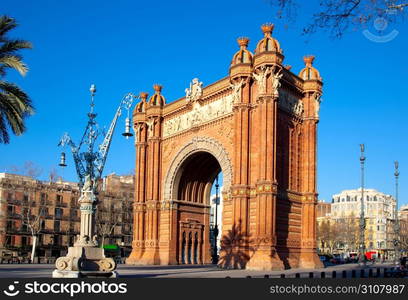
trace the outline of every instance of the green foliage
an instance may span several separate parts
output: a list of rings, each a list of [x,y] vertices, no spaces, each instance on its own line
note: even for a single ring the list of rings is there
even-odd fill
[[[0,143],[9,143],[9,128],[16,135],[20,135],[26,131],[25,119],[34,113],[34,109],[31,101],[28,95],[16,85],[4,80],[8,70],[13,69],[17,71],[23,76],[27,73],[28,69],[27,65],[22,61],[22,57],[17,53],[22,49],[32,49],[32,43],[22,40],[9,38],[7,34],[17,26],[16,20],[7,16],[0,16]]]

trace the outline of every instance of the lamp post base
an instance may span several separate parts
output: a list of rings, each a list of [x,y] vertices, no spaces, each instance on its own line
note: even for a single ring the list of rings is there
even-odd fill
[[[72,247],[69,247],[67,256],[58,258],[56,262],[56,269],[52,274],[54,278],[69,278],[92,277],[97,277],[116,278],[118,275],[116,271],[116,262],[111,258],[106,258],[104,254],[104,249],[94,246],[82,246],[76,245]]]
[[[118,278],[119,276],[117,272],[115,271],[110,272],[90,271],[66,271],[54,270],[52,274],[53,279],[54,278]]]

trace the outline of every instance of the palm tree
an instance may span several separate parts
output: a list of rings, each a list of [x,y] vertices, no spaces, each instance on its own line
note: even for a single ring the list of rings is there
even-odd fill
[[[27,65],[22,61],[22,57],[17,52],[22,49],[31,49],[32,45],[30,42],[17,39],[11,39],[6,36],[9,31],[15,28],[17,24],[15,20],[7,16],[0,16],[0,143],[9,143],[9,128],[16,135],[21,135],[26,129],[24,121],[30,115],[34,114],[34,109],[29,96],[16,85],[7,81],[3,80],[8,69],[13,69],[17,71],[23,76],[27,73],[28,69]]]

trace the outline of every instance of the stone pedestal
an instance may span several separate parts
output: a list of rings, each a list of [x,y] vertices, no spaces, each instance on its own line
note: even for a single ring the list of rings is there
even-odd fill
[[[98,247],[97,238],[95,234],[95,212],[98,201],[94,191],[93,182],[88,174],[85,179],[85,183],[81,191],[81,196],[79,200],[81,215],[81,221],[80,234],[73,247],[69,247],[67,255],[63,257],[59,257],[56,261],[56,269],[53,273],[54,278],[102,277],[117,277],[115,261],[111,258],[106,258],[104,254],[104,249]]]
[[[92,277],[104,277],[113,278],[117,277],[117,273],[114,271],[116,268],[116,262],[111,258],[105,258],[104,249],[93,246],[80,246],[76,245],[73,247],[69,247],[67,256],[58,258],[56,262],[56,269],[53,273],[53,278],[69,278]]]
[[[115,271],[109,272],[87,271],[66,271],[54,270],[52,274],[53,279],[54,278],[117,278],[119,274]]]

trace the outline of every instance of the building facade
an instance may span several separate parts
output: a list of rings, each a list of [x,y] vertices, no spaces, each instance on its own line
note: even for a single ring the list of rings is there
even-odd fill
[[[304,57],[305,66],[298,74],[292,73],[291,66],[283,64],[284,56],[279,43],[272,35],[274,25],[265,23],[262,27],[263,37],[258,41],[254,54],[248,48],[249,39],[238,38],[239,50],[233,55],[228,76],[206,87],[195,77],[185,91],[187,96],[167,104],[160,85],[154,85],[154,94],[149,98],[146,92],[139,95],[141,99],[133,113],[136,154],[136,168],[133,251],[127,262],[131,264],[205,264],[211,262],[210,227],[210,190],[218,173],[223,172],[223,196],[221,246],[219,265],[226,268],[244,268],[256,270],[268,270],[295,267],[313,268],[322,265],[316,253],[315,225],[317,196],[316,183],[316,134],[323,83],[319,73],[313,65],[314,56]]]
[[[80,195],[80,190],[76,183],[59,181],[53,182],[36,180],[30,177],[5,173],[0,173],[0,252],[12,252],[22,258],[29,258],[34,236],[37,236],[37,247],[36,256],[42,258],[53,258],[65,255],[68,247],[73,245],[75,238],[79,234],[80,216],[78,200]],[[132,209],[133,197],[133,176],[128,177],[109,175],[103,179],[99,193],[100,205],[99,203],[96,219],[97,232],[105,244],[110,243],[129,247],[131,242],[133,219]]]
[[[322,201],[320,201],[317,203],[316,210],[316,217],[318,218],[322,218],[329,217],[331,213],[331,203]]]
[[[394,197],[377,191],[373,189],[364,189],[364,212],[366,228],[365,229],[365,246],[367,250],[374,250],[381,254],[388,256],[389,253],[393,251],[394,231],[394,226],[396,218],[395,211],[396,202]],[[354,235],[355,237],[349,243],[342,241],[338,247],[343,250],[354,251],[358,251],[359,222],[361,206],[361,199],[362,193],[361,188],[359,189],[342,191],[341,193],[333,195],[332,199],[330,219],[336,224],[347,224],[346,229],[350,231],[349,236]]]

